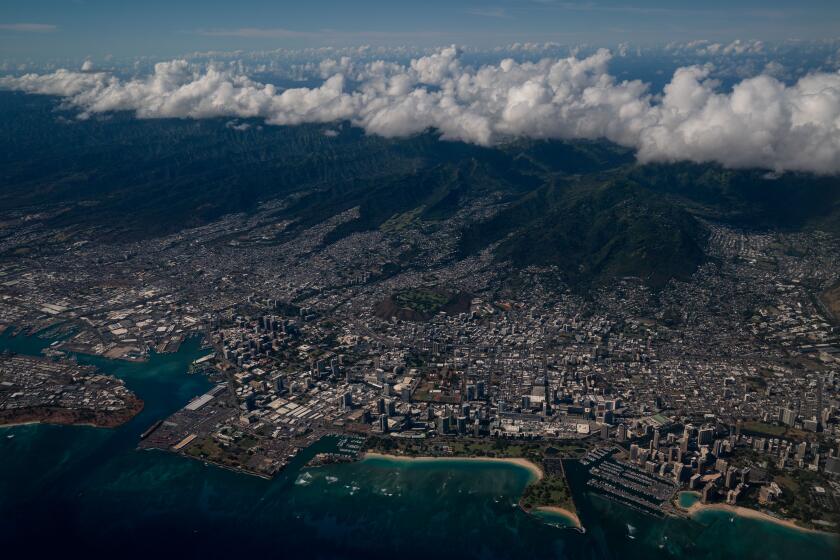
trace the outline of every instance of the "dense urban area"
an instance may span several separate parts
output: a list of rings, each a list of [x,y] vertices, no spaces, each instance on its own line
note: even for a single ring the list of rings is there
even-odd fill
[[[572,508],[556,457],[576,457],[587,470],[590,488],[643,511],[680,513],[674,498],[679,491],[696,491],[703,502],[748,506],[819,529],[840,532],[840,342],[836,282],[840,275],[840,243],[828,234],[745,231],[709,222],[705,262],[689,277],[652,290],[636,277],[617,278],[583,293],[567,283],[562,266],[515,268],[488,250],[463,258],[456,249],[460,222],[493,213],[493,200],[467,205],[452,217],[431,224],[410,213],[393,217],[376,230],[352,234],[330,244],[326,234],[358,215],[355,208],[306,229],[289,231],[287,222],[274,218],[283,201],[266,203],[252,214],[230,214],[213,223],[166,236],[117,245],[89,239],[73,227],[46,227],[46,216],[19,212],[5,218],[0,239],[0,269],[0,321],[9,332],[55,336],[49,359],[0,356],[0,413],[27,406],[104,410],[133,406],[123,385],[71,362],[77,352],[140,362],[152,352],[176,352],[186,337],[202,336],[207,352],[191,368],[214,381],[213,389],[147,429],[139,446],[163,449],[258,476],[272,477],[303,449],[327,434],[362,437],[367,448],[392,453],[532,456],[546,474],[542,486],[523,498],[527,507],[556,504]]]

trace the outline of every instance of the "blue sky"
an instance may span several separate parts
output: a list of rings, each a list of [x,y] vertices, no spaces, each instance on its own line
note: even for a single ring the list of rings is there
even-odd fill
[[[311,0],[307,1],[227,0],[148,0],[132,2],[109,0],[4,0],[0,5],[0,50],[6,57],[31,58],[100,56],[170,56],[197,50],[261,49],[359,45],[363,44],[428,46],[455,43],[479,47],[499,45],[517,41],[554,41],[566,44],[586,43],[612,45],[622,42],[649,43],[696,39],[729,40],[738,38],[770,40],[835,38],[840,36],[840,3],[836,0],[764,0],[684,2],[677,0],[608,0],[563,2],[551,0],[501,0],[490,2],[463,0],[425,0],[421,2],[370,0]]]

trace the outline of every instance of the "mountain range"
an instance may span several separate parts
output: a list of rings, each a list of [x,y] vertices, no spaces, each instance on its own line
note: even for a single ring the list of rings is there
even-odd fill
[[[208,223],[228,213],[253,211],[262,202],[294,195],[276,218],[291,221],[291,234],[349,209],[359,208],[358,217],[333,229],[326,238],[327,245],[355,232],[449,219],[471,203],[492,201],[492,215],[462,223],[458,247],[461,258],[492,246],[496,258],[516,266],[558,265],[573,285],[585,287],[621,276],[639,276],[655,288],[674,278],[685,278],[708,258],[704,250],[709,224],[717,222],[748,229],[823,230],[840,235],[840,178],[799,173],[769,174],[764,170],[731,170],[712,163],[637,164],[632,151],[604,141],[570,141],[516,140],[491,148],[441,140],[434,130],[406,139],[387,139],[366,134],[347,123],[288,127],[268,126],[257,121],[152,119],[142,121],[124,113],[78,121],[52,98],[5,92],[0,94],[0,179],[3,185],[0,210],[5,218],[36,213],[48,226],[71,229],[91,238],[111,243],[159,236]]]

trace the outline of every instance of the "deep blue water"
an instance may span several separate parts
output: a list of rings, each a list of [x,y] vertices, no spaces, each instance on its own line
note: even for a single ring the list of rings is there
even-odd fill
[[[300,467],[319,449],[309,449],[272,482],[242,475],[162,452],[135,450],[141,432],[155,421],[168,415],[210,386],[203,377],[185,374],[190,362],[203,354],[197,340],[190,340],[175,355],[153,355],[148,363],[126,363],[79,355],[79,360],[122,378],[147,404],[142,414],[118,429],[32,425],[0,429],[0,550],[19,552],[32,559],[60,553],[69,558],[118,554],[122,557],[237,558],[248,556],[263,558],[710,558],[828,558],[837,555],[837,541],[820,535],[811,535],[754,520],[734,519],[722,512],[706,512],[699,521],[653,518],[577,489],[576,499],[587,534],[555,527],[519,510],[515,505],[531,474],[515,465],[460,462],[432,463],[402,463],[381,459],[300,471]],[[36,354],[48,341],[0,335],[0,349]],[[570,464],[570,476],[574,481],[578,471]]]

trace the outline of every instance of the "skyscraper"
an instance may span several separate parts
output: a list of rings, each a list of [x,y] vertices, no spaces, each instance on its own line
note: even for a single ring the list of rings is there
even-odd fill
[[[782,410],[781,419],[782,423],[788,426],[794,426],[796,419],[797,415],[794,409],[790,407],[787,407]]]
[[[617,433],[617,438],[619,442],[623,442],[627,440],[627,429],[626,425],[622,423],[618,426]]]

